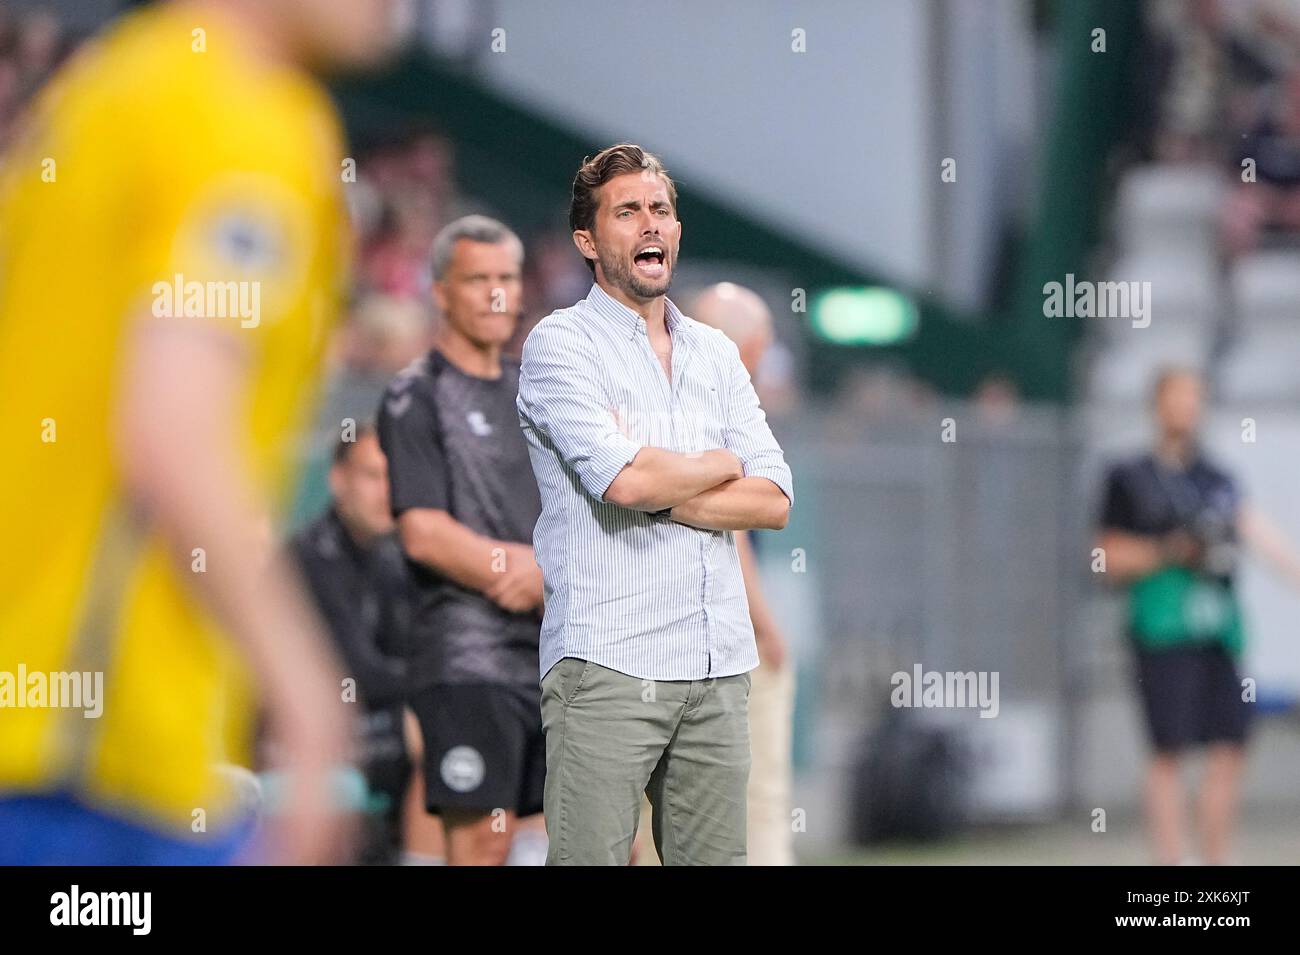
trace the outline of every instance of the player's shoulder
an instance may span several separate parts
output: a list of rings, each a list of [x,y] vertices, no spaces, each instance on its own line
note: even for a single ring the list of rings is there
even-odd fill
[[[391,379],[385,389],[380,404],[378,420],[382,442],[385,430],[405,419],[424,423],[437,416],[439,384],[447,367],[447,361],[436,349],[432,349],[411,362]],[[418,409],[415,414],[411,414],[412,409]]]
[[[169,5],[159,5],[124,15],[103,33],[85,43],[53,81],[67,92],[79,95],[95,94],[125,111],[135,104],[153,105],[189,99],[228,58],[225,48],[214,48],[210,56],[206,47],[206,30],[192,22],[186,26]],[[194,108],[202,110],[207,103],[195,99]]]
[[[337,558],[341,551],[341,542],[338,535],[338,526],[327,513],[320,516],[300,529],[290,537],[287,543],[290,550],[303,563],[309,563],[315,559],[333,560]]]
[[[521,364],[526,364],[529,359],[544,353],[559,350],[587,349],[592,343],[590,324],[592,320],[589,314],[584,311],[580,304],[557,309],[539,321],[529,332],[524,341]]]
[[[269,163],[315,161],[323,147],[341,152],[341,135],[336,115],[322,87],[306,73],[295,68],[261,63],[251,56],[246,42],[224,19],[196,17],[181,10],[180,5],[163,4],[126,15],[71,65],[65,87],[72,105],[89,100],[111,108],[111,121],[131,135],[114,137],[114,149],[137,144],[143,150],[159,150],[188,163],[216,162],[251,143],[259,145],[255,155]]]
[[[430,350],[412,361],[395,375],[389,382],[385,389],[384,395],[386,399],[412,394],[421,395],[431,395],[445,363],[435,350]]]
[[[559,335],[577,332],[587,337],[590,319],[581,302],[574,305],[556,309],[539,321],[530,332],[528,337],[551,335]]]
[[[1150,475],[1153,459],[1149,453],[1130,453],[1125,455],[1113,456],[1106,462],[1104,472],[1109,483],[1127,485],[1136,480],[1140,480]]]

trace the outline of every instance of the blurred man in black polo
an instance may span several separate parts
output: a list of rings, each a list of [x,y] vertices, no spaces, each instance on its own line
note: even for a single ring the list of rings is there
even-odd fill
[[[329,477],[332,502],[324,514],[290,540],[291,549],[345,665],[344,677],[356,681],[341,690],[361,708],[357,718],[358,766],[365,775],[372,798],[384,799],[385,807],[372,818],[358,860],[365,863],[395,862],[401,843],[401,811],[411,769],[404,738],[404,706],[407,694],[407,640],[411,609],[411,581],[389,511],[387,465],[373,426],[363,424],[337,442]]]
[[[1159,375],[1153,394],[1158,433],[1154,451],[1112,467],[1106,481],[1098,544],[1104,551],[1106,577],[1129,588],[1128,630],[1135,649],[1137,678],[1154,752],[1148,774],[1146,797],[1148,821],[1157,861],[1165,865],[1186,861],[1179,759],[1190,746],[1208,746],[1208,759],[1198,810],[1202,862],[1219,865],[1228,861],[1250,713],[1237,667],[1243,645],[1242,617],[1234,582],[1240,542],[1248,544],[1294,581],[1300,582],[1300,562],[1264,517],[1244,504],[1236,481],[1206,458],[1197,441],[1204,390],[1195,372],[1172,368]]]
[[[413,623],[415,709],[424,739],[427,808],[444,819],[448,864],[504,864],[518,830],[540,840],[540,819],[521,826],[516,819],[541,814],[546,755],[541,727],[538,646],[542,601],[542,576],[532,551],[532,533],[541,505],[515,406],[520,365],[500,353],[515,331],[521,307],[522,244],[504,225],[481,216],[469,216],[449,224],[434,241],[433,255],[434,294],[443,319],[434,349],[393,380],[380,409],[380,438],[390,466],[391,503],[405,553],[415,569],[419,593]]]

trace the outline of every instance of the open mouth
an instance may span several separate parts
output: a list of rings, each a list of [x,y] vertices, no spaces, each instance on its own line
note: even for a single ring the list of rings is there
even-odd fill
[[[653,278],[662,276],[666,271],[664,247],[660,245],[647,245],[637,252],[634,257],[634,264],[637,270],[646,277]]]

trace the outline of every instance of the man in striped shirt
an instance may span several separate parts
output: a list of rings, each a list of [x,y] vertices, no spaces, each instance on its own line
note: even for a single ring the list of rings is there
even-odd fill
[[[664,864],[744,864],[746,860],[746,787],[750,762],[747,705],[751,671],[758,663],[734,531],[784,528],[793,498],[791,473],[765,419],[736,346],[723,333],[685,317],[666,296],[681,242],[674,186],[659,160],[633,145],[612,146],[583,163],[574,182],[569,226],[596,280],[586,300],[548,316],[531,332],[524,346],[517,405],[543,507],[532,538],[544,580],[545,611],[539,647],[547,769],[544,799],[551,864],[627,864],[636,832],[642,791],[651,799],[654,841]]]

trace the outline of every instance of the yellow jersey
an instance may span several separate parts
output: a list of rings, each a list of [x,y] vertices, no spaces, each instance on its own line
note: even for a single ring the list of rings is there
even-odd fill
[[[167,4],[127,16],[102,37],[88,42],[42,92],[0,164],[0,482],[0,794],[71,791],[95,806],[183,836],[225,800],[213,766],[248,759],[253,693],[239,653],[197,602],[185,578],[201,568],[201,550],[193,551],[194,566],[179,565],[125,497],[111,431],[124,334],[133,322],[199,317],[241,344],[252,365],[240,421],[253,480],[282,507],[290,490],[297,441],[346,281],[347,222],[342,192],[342,144],[337,116],[324,91],[303,72],[255,56],[238,26],[223,17]],[[68,684],[55,707],[59,674],[102,674],[100,713],[76,705]]]

